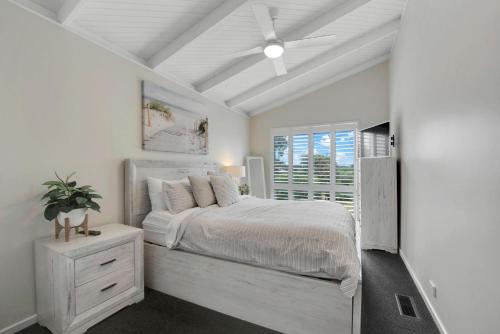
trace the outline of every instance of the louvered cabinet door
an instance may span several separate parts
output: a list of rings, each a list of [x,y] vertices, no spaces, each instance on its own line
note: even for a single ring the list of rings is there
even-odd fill
[[[364,249],[378,249],[396,253],[398,248],[397,237],[397,174],[396,159],[391,157],[376,157],[372,158],[360,158],[360,210],[361,232],[361,247]]]

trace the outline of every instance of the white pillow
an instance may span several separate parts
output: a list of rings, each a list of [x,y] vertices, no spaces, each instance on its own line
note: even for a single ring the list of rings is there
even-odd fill
[[[225,175],[210,175],[210,181],[216,197],[218,205],[222,207],[229,206],[240,201],[238,190],[236,185],[231,176]]]
[[[165,197],[162,188],[162,182],[166,181],[158,178],[148,177],[147,179],[149,198],[150,198],[151,206],[152,211],[167,210],[166,202],[165,201]]]
[[[169,210],[168,198],[167,198],[166,194],[163,189],[162,182],[174,183],[179,183],[183,182],[189,184],[189,179],[185,178],[181,180],[174,181],[170,181],[158,178],[148,177],[147,179],[149,198],[150,198],[151,206],[152,211],[162,211]]]
[[[163,182],[162,186],[168,200],[167,202],[168,210],[172,213],[176,214],[188,209],[196,206],[195,199],[192,192],[191,185],[187,182]]]

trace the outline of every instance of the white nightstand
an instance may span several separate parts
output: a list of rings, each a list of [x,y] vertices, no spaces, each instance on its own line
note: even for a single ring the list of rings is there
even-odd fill
[[[70,242],[50,237],[35,241],[37,311],[39,323],[57,334],[74,333],[83,333],[90,327],[126,306],[144,299],[143,259],[143,230],[120,224],[111,224],[91,228],[102,232],[100,236],[71,235]]]

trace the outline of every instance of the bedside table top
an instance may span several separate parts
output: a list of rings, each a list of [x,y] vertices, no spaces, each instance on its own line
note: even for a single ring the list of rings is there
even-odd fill
[[[80,234],[75,234],[72,229],[69,242],[65,242],[63,238],[56,239],[53,235],[49,237],[42,238],[34,241],[37,245],[49,248],[58,253],[65,254],[77,251],[79,253],[104,245],[111,243],[118,243],[122,240],[130,239],[138,235],[143,233],[141,229],[122,224],[118,224],[114,223],[97,226],[91,226],[90,229],[93,230],[101,231],[101,235],[97,236],[87,236]]]

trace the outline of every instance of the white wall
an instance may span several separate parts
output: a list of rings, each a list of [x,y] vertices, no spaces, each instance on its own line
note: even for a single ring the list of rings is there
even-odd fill
[[[241,163],[248,150],[248,119],[225,110],[163,79],[146,69],[125,60],[51,23],[21,9],[5,1],[0,1],[0,151],[1,161],[0,186],[0,330],[35,313],[35,298],[32,242],[35,238],[52,233],[53,224],[44,221],[39,199],[43,191],[42,182],[53,177],[54,169],[64,175],[77,170],[78,181],[92,185],[103,195],[101,214],[91,213],[90,221],[92,225],[110,222],[121,222],[123,217],[123,160],[127,158],[170,159],[209,159],[222,163]],[[143,79],[152,81],[166,88],[199,100],[205,105],[210,124],[209,135],[209,157],[142,151],[141,146],[141,83]]]
[[[498,208],[500,201],[500,80],[500,2],[496,0],[471,1],[467,0],[410,0],[403,20],[402,29],[392,56],[390,72],[391,106],[391,121],[400,142],[399,153],[402,169],[402,209],[401,244],[402,250],[448,333],[499,333],[500,291],[498,284],[500,277],[498,242],[500,227]],[[428,282],[431,278],[438,286],[437,299],[433,299]]]
[[[271,128],[358,121],[359,128],[364,128],[384,122],[389,121],[389,106],[388,83],[389,78],[388,63],[385,62],[326,87],[264,113],[258,114],[250,119],[250,154],[264,157],[267,189],[269,195],[270,183],[269,166],[272,149],[271,144]]]

